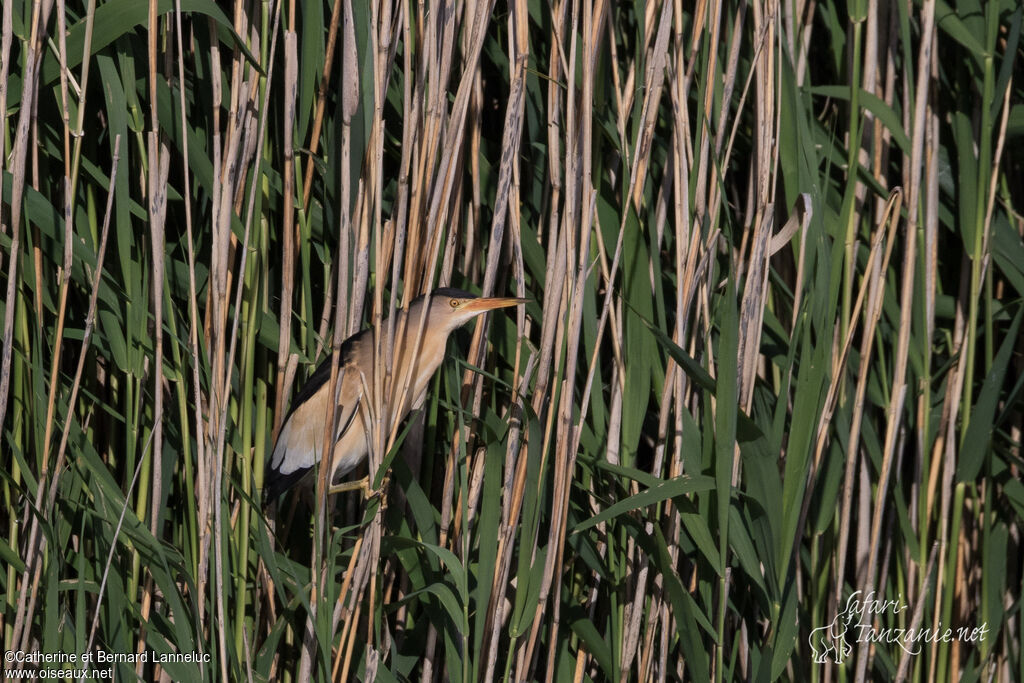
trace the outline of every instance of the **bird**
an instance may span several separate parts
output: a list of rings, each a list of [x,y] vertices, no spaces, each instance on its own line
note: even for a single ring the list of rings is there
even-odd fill
[[[391,377],[399,395],[404,382],[410,382],[404,405],[388,410],[394,425],[423,404],[431,378],[444,359],[448,337],[454,331],[479,315],[493,310],[527,303],[528,299],[508,297],[479,297],[460,289],[444,287],[415,298],[407,307],[396,311],[395,337]],[[367,490],[367,480],[340,484],[336,483],[366,458],[370,443],[370,401],[365,394],[373,385],[375,328],[369,327],[347,338],[341,346],[336,392],[338,416],[328,481],[331,493],[360,488]],[[264,500],[268,504],[305,477],[321,459],[326,421],[329,417],[328,400],[331,359],[329,355],[295,394],[265,471]],[[418,353],[416,347],[421,321],[423,327]],[[388,330],[388,319],[384,319],[381,329]]]

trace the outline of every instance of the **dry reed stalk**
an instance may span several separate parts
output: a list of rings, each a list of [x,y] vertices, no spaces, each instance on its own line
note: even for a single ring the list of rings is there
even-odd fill
[[[708,194],[715,191],[708,186],[715,182],[708,175],[713,165],[709,162],[711,132],[709,128],[709,122],[706,114],[698,123],[698,138],[700,142],[699,152],[695,152],[694,164],[697,174],[696,189],[694,200],[694,221],[698,224],[707,223],[709,207],[714,204]],[[686,72],[692,71],[695,67],[697,56],[696,50],[699,42],[696,38],[699,26],[702,35],[706,33],[709,45],[719,44],[720,6],[717,2],[712,5],[712,14],[709,18],[706,6],[702,2],[699,12],[695,12],[695,17],[700,17],[701,22],[694,21],[694,38],[691,50],[691,62]],[[717,72],[717,50],[710,50],[705,73],[705,79],[715,79]],[[703,94],[703,112],[711,112],[713,103],[712,93],[705,90]],[[709,225],[714,225],[715,221],[711,219]]]
[[[202,406],[209,403],[209,395],[204,395],[199,370],[200,366],[199,339],[201,326],[206,352],[204,356],[209,360],[212,347],[208,329],[210,306],[206,305],[204,320],[200,323],[196,292],[196,267],[194,234],[188,233],[188,245],[190,309],[189,333],[193,365],[192,379],[197,449],[197,458],[195,490],[197,497],[197,520],[204,529],[208,519],[209,484],[208,477],[210,470],[208,449],[212,448],[211,432]],[[223,160],[222,156],[220,115],[222,100],[222,90],[221,68],[213,68],[211,72],[212,164],[214,187],[222,187]],[[199,545],[197,585],[199,622],[204,622],[205,602],[202,597],[205,593],[207,553],[205,534]],[[211,202],[211,225],[214,230],[220,223],[220,199],[215,196]],[[213,41],[210,47],[210,63],[219,66],[221,62],[218,41]],[[206,24],[211,33],[216,28],[211,17]],[[207,287],[208,301],[213,288]],[[211,263],[215,259],[211,253]]]
[[[844,558],[849,544],[850,522],[852,513],[853,477],[859,460],[861,425],[864,414],[864,403],[876,330],[881,314],[885,287],[881,279],[888,270],[888,266],[897,235],[896,231],[900,216],[899,208],[902,195],[894,191],[890,196],[886,211],[877,229],[868,266],[864,270],[873,277],[866,277],[854,309],[858,314],[865,291],[869,290],[868,306],[864,311],[865,320],[860,346],[858,375],[853,402],[854,407],[849,431],[845,472],[840,497],[840,515],[837,558]],[[836,561],[834,591],[830,598],[829,609],[836,610],[841,602],[842,588],[845,584],[845,561]],[[880,264],[871,263],[883,240],[884,222],[888,218],[889,223],[885,254]],[[830,406],[840,387],[834,379],[826,399],[826,413],[831,414]],[[852,337],[848,336],[844,344],[840,366],[844,367]],[[823,450],[823,435],[819,431],[818,443]],[[819,451],[816,446],[815,463],[819,461]]]
[[[231,461],[226,457],[225,448],[232,371],[237,347],[240,316],[236,315],[229,320],[227,315],[230,301],[229,260],[226,248],[217,258],[221,266],[220,294],[215,301],[222,314],[216,318],[224,325],[215,328],[217,344],[214,367],[220,366],[223,375],[214,374],[213,387],[214,391],[211,427],[214,431],[214,475],[210,495],[213,500],[213,511],[215,558],[216,605],[221,623],[226,623],[226,593],[223,585],[225,573],[223,564],[225,560],[222,516],[225,500],[224,475],[225,465],[230,473]],[[243,168],[250,168],[265,138],[271,88],[265,84],[262,101],[258,99],[256,70],[250,66],[251,96],[255,101],[248,107],[246,116],[249,139],[244,148],[236,147]],[[258,173],[253,173],[249,189],[243,236],[240,246],[240,260],[238,272],[244,275],[250,250],[249,244],[254,216],[255,197],[260,177]],[[270,13],[272,20],[266,83],[272,80],[282,2],[277,0]],[[217,635],[220,652],[219,662],[222,676],[226,679],[228,659],[225,629],[219,629]],[[221,244],[226,247],[230,234],[230,219],[226,212],[221,214]],[[244,283],[240,276],[235,292],[233,311],[240,311]],[[245,174],[237,176],[237,194],[241,196],[245,188]],[[258,112],[258,120],[254,122],[253,117]],[[252,131],[252,123],[256,123],[256,130]],[[224,198],[230,199],[225,191]]]
[[[150,0],[148,8],[148,53],[149,131],[147,135],[147,158],[150,170],[147,176],[148,186],[146,195],[152,259],[152,301],[154,308],[154,396],[153,449],[147,468],[152,477],[151,488],[143,487],[139,488],[138,511],[142,517],[148,500],[150,509],[150,532],[159,539],[157,526],[161,495],[163,451],[163,342],[164,224],[166,216],[166,182],[168,177],[170,157],[159,122],[157,111],[158,74],[157,69],[157,32],[161,30],[156,0]],[[153,586],[152,577],[147,574],[142,593],[140,614],[143,625],[149,622],[153,598],[152,594]],[[140,653],[145,651],[145,626],[137,634],[135,652]],[[136,662],[136,675],[142,675],[142,662]]]
[[[13,22],[12,3],[5,3],[1,9],[2,15],[0,22],[0,101],[6,102],[8,94],[8,78],[10,66],[10,54],[13,37]],[[7,164],[7,154],[0,154],[0,197],[3,193],[4,171]],[[7,131],[7,107],[1,107],[0,112],[0,129]],[[8,235],[8,225],[3,219],[2,211],[0,213],[0,235]],[[0,424],[3,424],[3,418],[6,401],[4,400],[0,405]],[[16,250],[11,251],[12,265],[15,258]],[[5,327],[5,340],[10,338]],[[11,268],[11,279],[14,279],[15,273]],[[2,265],[2,256],[0,256],[0,265]]]
[[[354,574],[355,561],[360,555],[360,551],[364,538],[356,538],[344,576],[335,606],[334,630],[337,631],[337,624],[341,619],[350,620],[353,609],[345,606],[345,599],[349,598],[355,606],[354,596],[349,591]],[[332,669],[332,680],[345,680],[338,678],[338,671],[342,661],[343,655],[347,658],[344,638],[335,652],[334,663]],[[348,663],[346,658],[346,668]]]
[[[376,29],[371,36],[371,48],[375,54],[374,103],[374,118],[368,157],[372,154],[367,175],[371,180],[372,222],[376,273],[387,273],[382,241],[383,153],[385,129],[383,110],[387,79],[393,54],[391,47],[393,27],[390,2],[371,8],[371,22]],[[371,418],[374,427],[372,444],[367,458],[368,472],[372,473],[376,483],[383,459],[394,443],[399,425],[393,416],[404,413],[404,400],[413,401],[413,397],[400,399],[395,412],[390,409],[395,405],[389,399],[394,395],[384,393],[391,388],[388,382],[393,356],[393,340],[382,340],[379,334],[375,336],[373,405],[375,419]],[[365,644],[365,677],[371,683],[375,681],[379,659],[376,640],[377,597],[381,539],[383,535],[383,513],[385,491],[381,493],[382,499],[373,518],[363,532],[367,578],[360,582],[358,596],[365,590],[368,596]],[[385,313],[382,286],[378,280],[373,292],[373,312],[375,329],[381,330]],[[370,214],[365,210],[363,226]],[[387,312],[391,318],[396,312],[392,309]],[[393,296],[388,303],[393,306]],[[356,108],[353,100],[352,111]]]
[[[17,257],[20,247],[19,243],[20,231],[16,223],[13,227],[13,237],[8,268],[8,284],[5,290],[5,311],[3,325],[3,341],[0,345],[0,410],[0,425],[5,424],[10,378],[11,351],[13,347],[14,307],[14,294],[17,277]],[[13,33],[12,3],[4,3],[2,9],[2,23],[0,23],[0,102],[7,102],[10,55]],[[20,541],[15,521],[13,518],[9,522],[10,545],[17,548]],[[0,152],[0,196],[3,196],[5,170],[7,163],[8,155]],[[0,130],[7,131],[7,107],[0,107]],[[2,207],[0,207],[0,235],[8,235],[8,225],[4,220]],[[8,585],[14,586],[16,580],[13,568],[9,568],[7,574]],[[0,616],[0,628],[6,633],[8,628],[6,613]],[[10,474],[16,484],[20,478],[16,470]],[[6,601],[8,609],[14,606],[9,596]],[[12,208],[18,204],[12,195]],[[0,268],[3,262],[0,254]]]
[[[925,125],[924,174],[922,198],[921,259],[924,309],[921,313],[925,339],[933,339],[935,335],[936,297],[939,290],[938,275],[939,213],[939,116],[934,107],[929,106]],[[923,597],[930,571],[918,578],[920,568],[924,561],[923,552],[931,537],[932,508],[928,491],[935,467],[941,459],[928,446],[932,422],[931,407],[933,400],[932,374],[926,371],[920,381],[916,421],[919,446],[915,454],[920,477],[911,490],[911,522],[918,531],[921,556],[912,559],[908,547],[904,561],[907,566],[910,587],[919,589],[918,596],[911,592],[908,598],[919,600]],[[882,154],[888,159],[891,134],[886,128],[876,136]],[[934,352],[933,345],[921,344],[922,364],[924,368],[932,368]],[[938,83],[938,59],[933,59],[930,65],[930,79]],[[933,55],[937,47],[937,31],[931,35]],[[886,103],[892,101],[891,86],[887,84]],[[936,440],[941,439],[941,433],[936,433]],[[928,511],[921,517],[921,510]]]
[[[510,71],[511,92],[507,106],[501,145],[498,182],[496,193],[494,215],[488,247],[481,296],[485,297],[494,295],[505,232],[506,215],[510,220],[514,230],[518,225],[510,198],[514,193],[513,180],[516,173],[524,115],[526,67],[529,56],[527,9],[525,2],[517,1],[508,19],[509,31],[508,51]],[[463,404],[469,402],[469,393],[472,392],[471,412],[475,415],[480,413],[483,396],[483,382],[480,374],[468,367],[463,374],[461,400]],[[470,366],[483,367],[489,316],[481,316],[475,325],[467,361]],[[446,470],[446,492],[454,477],[455,454],[460,439],[468,438],[468,429],[464,435],[455,435],[449,457],[451,467]],[[462,505],[455,505],[456,515],[450,543],[457,555],[461,552],[458,543]],[[479,199],[478,172],[474,181],[474,205],[478,214]],[[478,114],[472,127],[478,139],[480,123]],[[471,158],[478,159],[479,149],[471,151]],[[448,525],[442,524],[443,535]],[[469,511],[473,513],[475,506],[471,504]],[[477,464],[482,467],[482,459]]]
[[[299,227],[294,218],[295,182],[295,152],[294,148],[295,114],[298,79],[298,62],[295,18],[296,6],[295,0],[289,0],[287,27],[284,32],[284,78],[283,115],[284,141],[282,177],[283,185],[283,207],[281,232],[283,252],[281,273],[282,285],[277,358],[277,377],[272,441],[276,442],[285,413],[284,400],[289,387],[284,376],[290,359],[292,308],[296,254]],[[306,207],[313,160],[312,156],[308,161],[307,182],[304,186],[303,208]],[[336,0],[336,6],[340,5],[341,0]]]
[[[690,203],[689,182],[691,169],[688,153],[688,98],[680,75],[686,72],[684,49],[682,43],[682,8],[676,3],[674,23],[675,35],[673,59],[670,63],[670,70],[676,77],[670,79],[670,96],[673,112],[672,141],[672,220],[677,229],[674,241],[674,262],[677,279],[675,290],[675,326],[673,332],[674,341],[682,346],[685,339],[690,306],[684,274],[692,271],[696,249],[694,240],[700,230],[689,230]],[[673,477],[683,474],[682,456],[683,412],[686,408],[687,379],[682,369],[671,358],[666,367],[665,388],[671,392],[662,401],[664,417],[659,416],[659,462],[664,459],[669,418],[672,422],[673,434],[668,476]],[[663,679],[668,666],[667,637],[668,630],[666,601],[661,597],[665,582],[659,573],[654,579],[643,647],[638,669],[640,680],[651,680],[656,669]],[[678,508],[668,500],[665,506],[664,534],[669,543],[667,550],[674,566],[678,566],[678,532],[681,522]],[[737,25],[732,41],[739,43],[741,12],[737,16]],[[661,643],[659,660],[655,665],[654,658],[659,639]],[[731,88],[734,75],[727,78],[726,88]],[[662,635],[660,639],[655,638],[659,622]]]
[[[204,449],[206,458],[198,464],[198,520],[202,532],[199,553],[199,575],[197,579],[198,605],[200,621],[205,621],[207,584],[210,579],[210,543],[220,541],[218,465],[222,451],[216,444],[216,436],[220,431],[220,407],[226,403],[220,378],[225,376],[225,352],[224,327],[227,314],[227,262],[230,251],[230,226],[234,196],[238,186],[240,134],[244,122],[239,119],[239,103],[242,73],[242,57],[237,46],[232,54],[229,87],[227,127],[220,144],[220,126],[214,130],[214,177],[216,193],[212,200],[212,211],[210,267],[204,325],[204,334],[213,378],[207,400],[209,420],[204,420],[205,426],[202,437],[210,448]],[[236,35],[245,36],[246,30],[243,0],[234,0],[232,21]],[[221,88],[215,87],[213,95],[215,116],[214,121],[218,123]],[[212,63],[219,65],[219,51],[215,46],[211,51]],[[219,78],[215,78],[214,85],[219,85]]]
[[[198,341],[200,323],[197,305],[194,241],[194,237],[190,202],[185,202],[189,295],[188,313],[189,317],[189,346],[191,354],[191,361],[196,445],[197,461],[198,488],[202,491],[205,469],[207,440],[203,412],[203,395],[200,375],[201,359]],[[175,9],[177,31],[178,63],[178,75],[180,84],[184,84],[184,52],[182,42],[182,33],[180,0],[176,0]],[[213,69],[214,113],[219,116],[220,69]],[[186,131],[185,100],[184,86],[179,89],[179,110],[182,128],[182,138],[185,139]],[[187,144],[183,151],[184,178],[187,197],[190,193],[189,154]],[[215,42],[212,48],[211,63],[219,64],[219,54]],[[197,639],[199,651],[203,651],[202,639]],[[214,163],[214,174],[219,173],[219,166]],[[215,154],[218,147],[214,144]],[[200,604],[200,614],[203,608]]]
[[[97,256],[97,264],[85,322],[82,344],[70,393],[67,414],[55,460],[52,479],[45,509],[52,512],[56,500],[58,484],[65,459],[66,449],[72,421],[73,409],[76,404],[86,360],[86,353],[90,344],[94,326],[96,307],[103,269],[114,189],[119,158],[120,137],[118,134],[114,140],[108,196]],[[83,73],[83,83],[85,78]]]
[[[749,411],[753,396],[754,383],[760,358],[760,328],[767,299],[769,246],[773,222],[774,171],[777,167],[776,65],[774,60],[778,17],[778,4],[769,0],[752,2],[753,34],[757,39],[754,61],[749,77],[755,79],[753,156],[755,164],[749,181],[747,207],[744,217],[745,226],[753,226],[753,231],[744,230],[735,270],[731,275],[738,282],[744,272],[746,280],[739,310],[738,332],[737,391],[741,409]],[[718,627],[721,638],[727,609],[731,572],[727,559],[729,519],[720,519],[721,534],[720,551],[725,573],[719,582],[718,611]],[[712,225],[717,224],[721,203],[719,182],[711,181],[709,191]],[[730,487],[739,487],[740,471],[739,445],[735,444],[732,449]],[[724,640],[715,646],[714,674],[717,680],[721,680],[726,644]],[[749,266],[743,267],[744,244],[749,239],[750,248]],[[707,150],[711,132],[704,131],[702,150]],[[709,91],[705,99],[707,110],[704,117],[710,116],[711,100]],[[709,62],[709,76],[719,71],[716,63],[712,69],[713,57]],[[721,147],[722,138],[720,129],[716,136],[716,150]],[[721,19],[716,16],[713,27],[718,32]],[[745,666],[748,656],[741,652],[741,666]],[[740,635],[741,648],[745,648],[746,639]],[[745,101],[748,85],[744,90],[740,105]],[[719,363],[728,363],[731,359],[719,359]]]
[[[328,93],[328,88],[335,55],[335,50],[341,19],[341,10],[344,0],[334,0],[329,23],[328,37],[325,49],[324,63],[318,84],[317,98],[313,122],[309,140],[309,156],[307,160],[303,184],[302,210],[308,213],[313,181],[314,162],[319,146]],[[347,64],[349,58],[354,56],[354,52],[350,55],[346,49],[342,56],[346,79],[349,75]],[[290,30],[294,31],[294,20],[290,17]],[[346,30],[351,31],[352,24],[349,20]],[[351,12],[351,2],[346,2],[346,7]],[[347,42],[349,38],[347,34],[343,40]],[[354,45],[354,34],[351,41]],[[343,85],[348,81],[343,79]]]
[[[30,37],[26,45],[25,66],[22,83],[21,107],[9,166],[12,177],[10,224],[12,228],[12,241],[5,306],[3,354],[0,364],[0,425],[5,419],[10,381],[11,355],[14,341],[13,324],[20,238],[22,199],[24,192],[25,167],[35,100],[38,88],[37,73],[41,64],[47,24],[53,7],[53,0],[43,3],[37,0],[33,3]],[[29,585],[37,586],[41,557],[35,546],[39,540],[39,521],[33,517],[30,527],[27,508],[24,528],[29,527],[28,543],[25,547],[26,567],[20,583],[20,591],[12,635],[9,642],[19,647],[28,641],[27,618],[32,610],[27,601]],[[45,477],[40,475],[36,500],[41,501]],[[44,476],[47,469],[45,455],[42,469]],[[55,351],[55,359],[59,354],[59,342]],[[52,408],[48,406],[48,413],[52,414]],[[33,589],[32,596],[34,604],[35,593]]]
[[[575,346],[571,341],[573,326],[563,315],[568,315],[573,295],[575,281],[569,278],[569,273],[575,264],[576,245],[573,240],[579,213],[580,180],[578,176],[580,147],[576,109],[577,29],[582,13],[584,23],[589,15],[580,8],[581,0],[572,0],[568,29],[570,33],[569,59],[566,74],[567,81],[565,125],[565,211],[559,224],[561,238],[557,258],[565,283],[565,288],[558,291],[560,314],[556,342],[557,348],[562,349],[564,337],[568,356],[575,353]],[[537,641],[556,567],[560,572],[561,566],[549,547],[542,573],[542,582],[529,635],[524,646],[518,652],[515,677],[520,680],[533,679],[536,665]],[[563,522],[564,497],[568,486],[567,461],[570,457],[558,436],[555,447],[552,487],[553,497],[551,527],[558,535]],[[557,378],[558,389],[552,398],[552,404],[558,403],[559,409],[547,411],[542,457],[542,469],[548,454],[556,419],[560,422],[565,393],[572,393],[570,379],[563,376]],[[579,228],[581,234],[589,234],[589,223]],[[530,562],[536,560],[536,538]],[[589,124],[585,110],[582,125]],[[583,75],[583,87],[587,88],[587,76]],[[584,47],[584,65],[589,52]],[[584,30],[584,41],[589,40],[589,34]],[[557,629],[557,622],[551,627]]]
[[[906,678],[909,669],[911,652],[905,649],[901,656],[895,679],[896,683],[902,683]],[[912,632],[918,632],[921,623],[922,623],[925,600],[919,598],[915,607],[909,629],[908,630]],[[939,546],[935,542],[932,546],[924,574],[924,579],[926,582],[928,577],[932,576]]]
[[[901,315],[890,401],[887,413],[887,423],[882,468],[879,478],[871,524],[871,534],[869,560],[863,580],[858,582],[869,595],[875,585],[875,573],[878,561],[877,546],[882,524],[882,518],[892,463],[895,454],[897,433],[906,393],[905,379],[909,346],[917,244],[916,226],[925,134],[926,111],[929,93],[932,52],[932,33],[934,29],[934,2],[926,1],[922,9],[922,35],[917,67],[917,87],[913,121],[912,148],[909,161],[908,213],[901,299]],[[857,659],[857,682],[862,683],[866,675],[869,655],[868,647],[861,647]]]
[[[349,591],[354,575],[356,559],[362,556],[361,549],[364,539],[361,537],[356,539],[336,605],[334,623],[336,632],[338,623],[342,618],[347,622],[352,621],[358,621],[361,605],[358,595]],[[333,680],[349,680],[348,673],[351,663],[352,647],[354,643],[355,629],[350,629],[348,632],[352,637],[347,639],[344,632],[339,644],[332,671]],[[338,666],[342,664],[341,677],[338,676]],[[347,597],[349,601],[349,606],[344,605]]]

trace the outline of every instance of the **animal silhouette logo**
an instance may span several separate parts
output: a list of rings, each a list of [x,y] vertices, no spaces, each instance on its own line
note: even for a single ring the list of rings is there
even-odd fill
[[[815,663],[822,664],[828,662],[830,658],[837,664],[842,664],[846,658],[852,654],[852,648],[846,639],[849,624],[853,616],[853,612],[843,611],[838,613],[829,625],[813,629],[808,639]]]

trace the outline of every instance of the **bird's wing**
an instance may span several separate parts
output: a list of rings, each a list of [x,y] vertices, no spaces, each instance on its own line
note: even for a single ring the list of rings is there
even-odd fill
[[[331,361],[329,356],[314,372],[307,381],[294,395],[291,409],[280,432],[276,445],[265,470],[264,500],[271,501],[301,479],[320,460],[323,443],[324,419],[327,414],[327,386],[330,377]],[[342,404],[335,441],[340,440],[353,423],[363,394],[359,391],[355,399]],[[353,339],[349,339],[343,346],[336,391],[340,393],[345,382],[346,375],[354,371],[345,365],[352,351]]]

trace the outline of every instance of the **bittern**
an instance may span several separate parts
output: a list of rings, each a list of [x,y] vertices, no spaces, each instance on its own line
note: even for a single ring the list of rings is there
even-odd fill
[[[390,429],[423,404],[429,382],[444,358],[447,340],[452,332],[480,314],[496,309],[526,303],[526,298],[481,298],[459,289],[439,288],[427,296],[415,298],[408,307],[397,311],[394,338],[392,382],[399,390],[390,392],[413,398],[400,407],[389,406]],[[346,339],[341,347],[335,400],[338,409],[337,426],[328,474],[331,493],[366,486],[336,483],[366,458],[370,444],[370,405],[366,393],[374,384],[374,340],[378,331],[371,327]],[[330,416],[327,406],[331,363],[328,357],[295,395],[270,460],[265,479],[265,501],[271,501],[304,477],[321,460],[325,431],[325,422]],[[386,331],[388,321],[384,319],[382,329]],[[406,381],[409,390],[400,391]],[[423,317],[425,304],[430,307]]]

